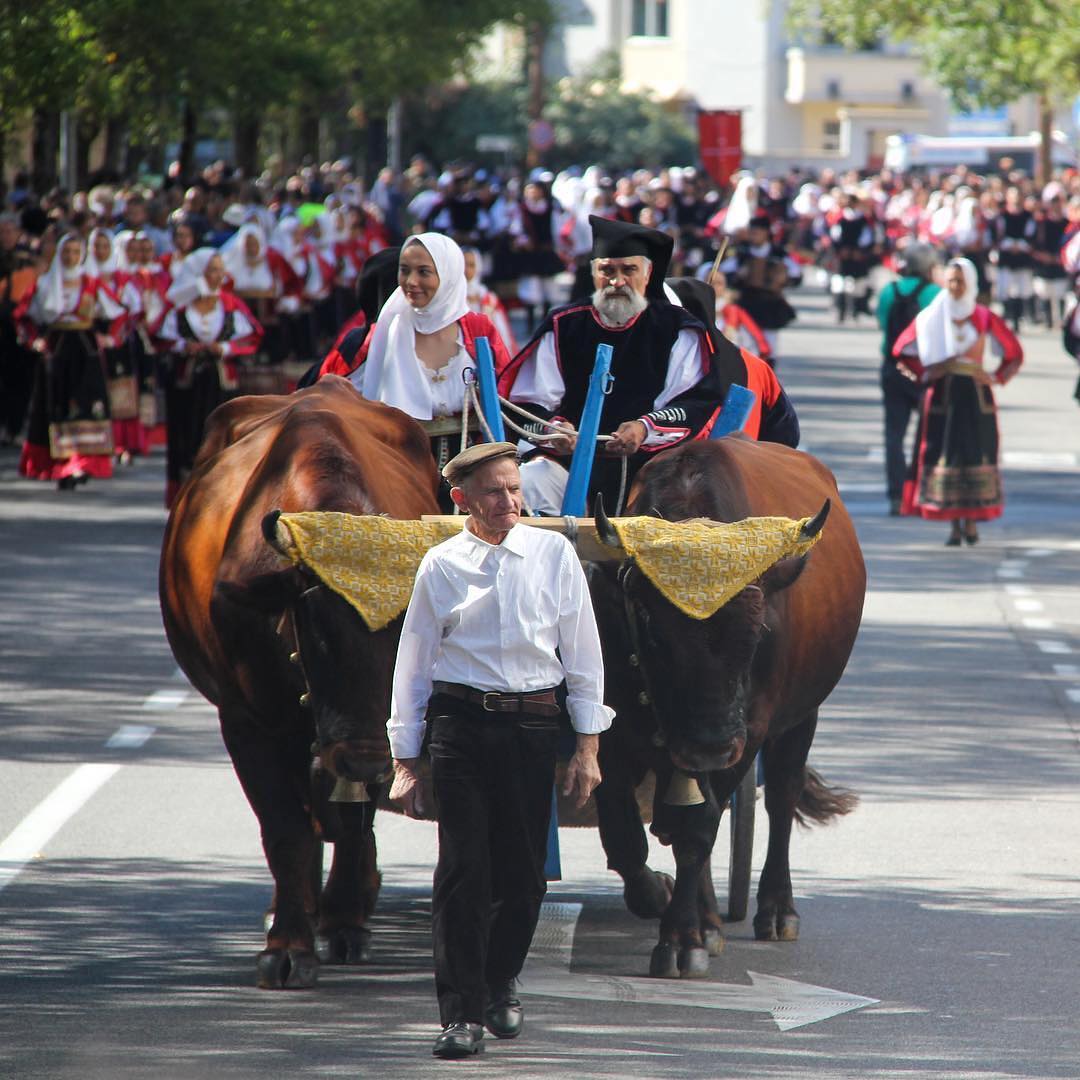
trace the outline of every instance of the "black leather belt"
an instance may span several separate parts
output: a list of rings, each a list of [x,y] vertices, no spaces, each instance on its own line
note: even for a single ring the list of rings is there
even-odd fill
[[[461,684],[438,681],[433,681],[433,693],[447,695],[477,706],[487,712],[510,713],[523,713],[542,716],[556,717],[562,712],[557,702],[554,689],[547,689],[533,692],[507,693],[480,690]]]

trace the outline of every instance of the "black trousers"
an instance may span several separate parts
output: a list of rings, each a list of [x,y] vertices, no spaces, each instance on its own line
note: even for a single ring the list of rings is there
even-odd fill
[[[544,868],[558,737],[557,720],[516,714],[494,714],[445,695],[434,695],[428,709],[432,779],[438,810],[439,855],[435,872],[432,905],[435,980],[441,1023],[482,1022],[489,988],[517,977],[528,953],[547,886]]]
[[[921,386],[902,375],[897,369],[895,363],[883,362],[881,370],[881,385],[883,393],[884,417],[885,464],[888,498],[895,501],[901,498],[907,471],[904,453],[904,441],[912,414],[918,409],[921,398]]]

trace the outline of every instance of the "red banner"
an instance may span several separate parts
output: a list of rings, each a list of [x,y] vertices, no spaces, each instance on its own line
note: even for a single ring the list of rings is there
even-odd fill
[[[735,110],[702,111],[698,111],[699,153],[705,169],[718,185],[726,185],[734,172],[738,171],[741,165],[741,111]]]

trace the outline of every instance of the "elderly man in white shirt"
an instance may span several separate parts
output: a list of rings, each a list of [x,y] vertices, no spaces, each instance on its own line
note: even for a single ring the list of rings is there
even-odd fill
[[[519,1035],[524,1013],[513,989],[532,940],[546,886],[544,867],[561,711],[554,691],[565,679],[568,709],[578,744],[566,772],[564,793],[583,806],[599,782],[598,739],[615,714],[603,704],[603,672],[599,638],[585,578],[573,548],[562,535],[518,525],[522,501],[515,445],[491,442],[469,448],[444,466],[454,502],[469,515],[461,534],[429,550],[421,563],[400,638],[388,731],[396,772],[390,796],[410,816],[424,815],[416,769],[426,725],[430,725],[429,750],[439,821],[439,852],[432,903],[435,975],[442,1027],[432,1053],[441,1058],[465,1057],[482,1049],[483,1027],[500,1039]]]

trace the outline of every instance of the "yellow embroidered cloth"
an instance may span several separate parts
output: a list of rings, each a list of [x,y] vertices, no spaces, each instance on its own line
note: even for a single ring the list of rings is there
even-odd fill
[[[782,517],[756,517],[732,523],[667,522],[654,517],[632,517],[611,520],[626,551],[635,558],[639,567],[667,600],[693,619],[706,619],[782,558],[807,553],[820,537],[821,533],[809,540],[801,538],[801,529],[810,519],[794,520]]]
[[[371,631],[380,630],[407,608],[420,560],[430,548],[461,532],[460,523],[430,522],[314,511],[280,515],[278,536],[283,548],[294,563],[302,562],[316,574],[322,582],[349,602],[359,613]]]

